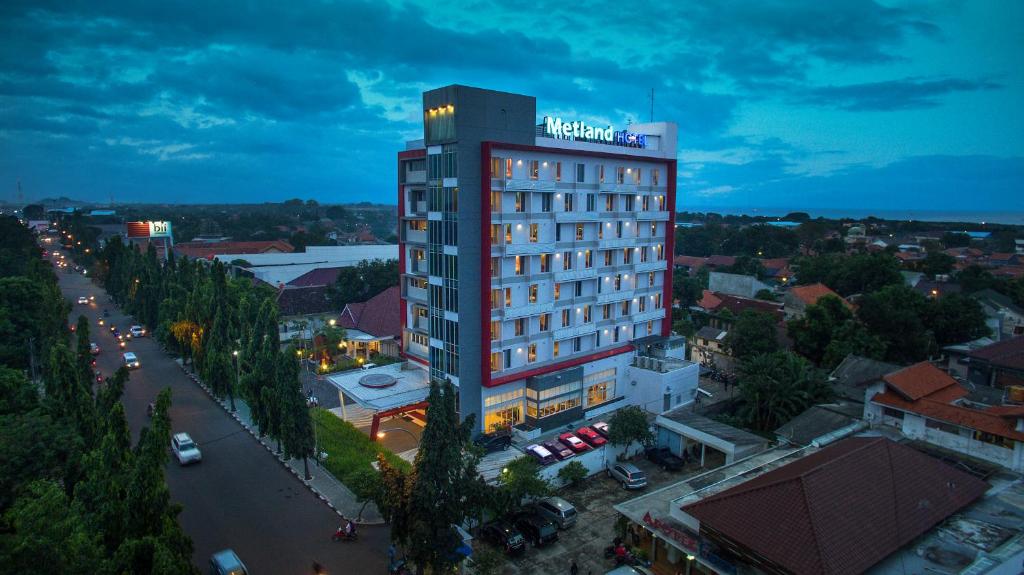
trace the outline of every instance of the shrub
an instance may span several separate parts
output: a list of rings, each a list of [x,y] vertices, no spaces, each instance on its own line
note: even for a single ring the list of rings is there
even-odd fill
[[[350,423],[342,420],[327,410],[315,408],[312,413],[319,450],[327,453],[327,458],[322,463],[325,468],[344,484],[358,483],[358,474],[364,470],[372,470],[371,462],[375,461],[378,453],[382,453],[392,465],[408,471],[412,468],[408,462],[401,459],[389,450],[374,442],[364,433],[360,431]]]
[[[559,470],[557,474],[560,479],[566,484],[575,487],[579,486],[587,476],[587,469],[581,462],[573,460]]]

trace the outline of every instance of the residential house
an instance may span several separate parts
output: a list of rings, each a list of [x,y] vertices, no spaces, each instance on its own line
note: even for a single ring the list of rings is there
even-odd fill
[[[838,298],[848,309],[853,310],[853,306],[838,294],[820,282],[803,286],[793,286],[786,292],[783,299],[785,316],[787,320],[803,317],[807,306],[814,305],[823,297],[828,296],[832,296]]]
[[[779,284],[787,284],[792,280],[794,273],[790,267],[788,258],[774,258],[772,259],[761,259],[760,261],[765,271],[765,277]]]
[[[362,260],[398,260],[398,245],[354,245],[352,246],[308,246],[304,252],[286,253],[265,253],[246,255],[240,255],[227,252],[218,252],[214,257],[227,265],[240,259],[244,261],[230,267],[237,276],[252,277],[275,287],[286,284],[311,271],[316,269],[357,266]]]
[[[763,290],[771,292],[773,287],[760,281],[754,276],[736,274],[713,271],[709,273],[709,285],[708,289],[713,292],[718,292],[746,298],[754,298],[757,293]]]
[[[401,343],[403,322],[401,317],[403,309],[400,300],[400,287],[393,286],[364,302],[347,304],[338,319],[336,324],[346,329],[344,341],[347,355],[354,358],[369,360],[375,355],[379,354],[387,357],[400,358],[402,347]]]
[[[693,275],[706,264],[706,258],[694,256],[678,255],[673,258],[673,263],[674,269],[681,269],[685,271],[690,275]]]
[[[962,289],[959,283],[944,281],[935,281],[927,279],[922,279],[913,286],[913,290],[930,299],[937,299],[946,295],[954,293],[961,293]]]
[[[734,367],[734,360],[729,354],[724,342],[728,332],[724,330],[710,326],[703,326],[690,338],[691,350],[691,360],[705,366],[713,366],[726,371],[732,371]]]
[[[172,248],[176,256],[192,259],[211,259],[218,254],[238,254],[241,260],[245,254],[294,253],[294,247],[288,242],[284,240],[273,240],[271,241],[248,241],[244,242],[222,241],[194,241],[178,243]]]
[[[999,252],[990,254],[987,262],[992,266],[998,267],[1003,266],[1015,266],[1020,264],[1021,262],[1016,253],[997,253]]]
[[[1006,340],[1000,341],[991,345],[969,352],[966,359],[968,363],[968,380],[977,385],[986,385],[1002,389],[1024,386],[1024,336],[1019,336]],[[1024,402],[1024,396],[1016,401]]]
[[[302,342],[311,342],[314,335],[335,316],[335,310],[328,297],[328,290],[326,286],[310,286],[306,287],[283,285],[277,291],[278,318],[281,344],[285,345],[293,342],[304,348],[306,344]]]
[[[705,265],[711,269],[715,269],[729,267],[735,265],[736,259],[734,256],[713,255],[706,258]]]
[[[987,318],[986,323],[996,338],[1001,340],[1024,335],[1024,309],[1018,306],[1008,297],[994,290],[988,288],[977,292],[972,295],[980,304]]]
[[[889,363],[852,354],[848,354],[844,359],[831,373],[828,381],[834,391],[837,398],[841,400],[864,403],[865,399],[865,391],[867,387],[882,380],[883,376],[901,369],[899,365]]]
[[[340,273],[343,267],[326,267],[314,269],[287,282],[287,285],[300,287],[323,286],[329,286],[335,284]]]
[[[946,357],[947,361],[945,368],[948,373],[961,381],[968,381],[969,354],[977,350],[988,346],[996,342],[988,337],[982,337],[977,339],[947,346],[942,349],[943,353]]]
[[[868,386],[865,397],[864,419],[873,425],[895,429],[908,438],[926,443],[973,458],[990,462],[1017,472],[1024,472],[1024,406],[982,406],[965,399],[969,392],[952,377],[928,362],[920,362],[896,372],[885,375],[882,382]]]
[[[774,316],[781,322],[783,318],[783,304],[779,303],[736,296],[704,290],[701,300],[697,302],[694,311],[705,313],[709,315],[710,325],[726,331],[730,329],[736,318],[746,310],[756,311]],[[724,310],[728,310],[729,314],[724,314]]]
[[[862,420],[863,412],[863,402],[838,400],[834,403],[814,405],[775,430],[775,435],[780,442],[802,447],[817,444],[826,444],[836,435],[845,436],[868,427],[867,423]]]

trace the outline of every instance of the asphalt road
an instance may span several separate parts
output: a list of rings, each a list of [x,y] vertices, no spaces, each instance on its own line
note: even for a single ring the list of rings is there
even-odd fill
[[[188,432],[199,445],[204,461],[183,468],[172,458],[165,471],[172,498],[184,506],[179,521],[194,543],[193,561],[205,574],[211,554],[227,547],[235,550],[253,574],[291,574],[312,573],[312,561],[320,562],[331,574],[386,573],[387,527],[360,527],[360,540],[354,543],[332,542],[330,538],[341,519],[303,485],[187,377],[156,342],[148,337],[129,341],[126,349],[137,354],[142,367],[132,371],[123,398],[129,425],[135,439],[143,426],[147,424],[146,407],[164,386],[172,388],[171,430]],[[96,295],[96,304],[74,306],[68,322],[73,324],[82,313],[91,321],[91,339],[102,347],[96,363],[105,376],[111,374],[120,366],[121,358],[117,343],[107,326],[97,326],[104,307],[111,311],[107,323],[114,323],[124,332],[134,323],[109,302],[105,293],[81,274],[57,271],[63,293],[74,303],[80,295]]]

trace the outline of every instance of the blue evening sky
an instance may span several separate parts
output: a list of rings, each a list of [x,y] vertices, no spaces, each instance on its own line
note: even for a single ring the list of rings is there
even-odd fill
[[[460,83],[538,96],[538,112],[618,125],[649,118],[649,89],[655,89],[655,118],[680,124],[679,208],[699,210],[702,206],[980,210],[1024,210],[1024,1],[871,2],[836,0],[637,2],[549,2],[509,0],[500,3],[417,0],[382,2],[185,2],[5,0],[0,8],[0,198],[11,199],[19,178],[28,199],[59,196],[108,201],[205,202],[279,201],[295,196],[327,202],[395,202],[395,154],[405,140],[420,137],[420,92],[431,87]]]

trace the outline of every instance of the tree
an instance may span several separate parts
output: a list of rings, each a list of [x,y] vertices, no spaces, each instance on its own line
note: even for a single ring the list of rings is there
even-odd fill
[[[941,242],[946,248],[967,247],[970,245],[971,240],[970,236],[964,233],[954,232],[945,232],[941,238]]]
[[[924,322],[934,335],[936,342],[939,347],[971,341],[989,334],[985,314],[977,300],[959,293],[953,293],[930,301]]]
[[[44,208],[41,204],[29,204],[24,207],[22,211],[23,215],[26,220],[41,220],[46,219]]]
[[[654,435],[650,428],[646,413],[638,406],[627,406],[615,412],[608,421],[609,427],[609,441],[612,445],[624,446],[626,455],[634,442],[643,445],[650,445],[654,440]]]
[[[368,503],[381,501],[384,497],[384,483],[380,472],[369,469],[362,468],[357,471],[346,481],[346,485],[353,493],[362,505],[357,515],[357,519],[361,520],[364,511]]]
[[[502,553],[489,547],[475,549],[473,555],[469,561],[472,571],[476,575],[499,575],[506,560]]]
[[[578,487],[588,475],[588,471],[584,465],[578,461],[572,460],[558,471],[557,476],[566,484],[574,487]]]
[[[825,349],[820,365],[823,369],[831,370],[838,366],[846,356],[852,353],[864,357],[879,360],[885,358],[886,346],[882,340],[869,332],[861,322],[855,319],[849,319],[839,325]]]
[[[858,315],[870,332],[886,344],[886,360],[898,363],[912,363],[925,359],[935,347],[933,336],[928,330],[924,322],[925,315],[929,306],[927,298],[903,284],[889,286],[862,298],[858,311]]]
[[[957,273],[956,278],[964,293],[971,294],[984,289],[992,288],[1004,293],[1004,289],[1000,289],[1000,280],[995,277],[986,269],[977,265],[971,265]]]
[[[754,430],[770,432],[782,425],[812,405],[830,399],[832,391],[826,384],[822,373],[814,368],[805,360],[791,353],[779,351],[752,357],[740,364],[738,386],[740,401],[739,414]]]
[[[299,369],[295,349],[290,346],[280,353],[277,374],[277,393],[279,398],[281,415],[281,440],[286,458],[303,458],[304,476],[307,481],[311,478],[308,465],[308,458],[314,454],[314,441],[312,423],[299,378]]]
[[[803,317],[791,320],[787,324],[787,331],[789,336],[793,341],[793,349],[797,352],[816,364],[821,364],[826,350],[839,326],[853,318],[852,312],[848,309],[843,301],[833,295],[829,295],[819,299],[816,304],[807,306]]]
[[[877,291],[885,286],[902,284],[903,280],[897,259],[886,253],[864,253],[848,256],[837,254],[826,254],[795,259],[794,264],[797,268],[797,283],[801,285],[824,283],[844,297],[855,294],[865,294]]]
[[[778,300],[775,295],[771,290],[767,289],[759,289],[755,295],[755,298],[761,300],[774,302]]]
[[[399,272],[397,260],[363,260],[356,266],[345,267],[341,269],[335,283],[329,287],[328,296],[335,307],[341,309],[349,303],[365,301],[391,287],[399,284]]]
[[[529,456],[523,455],[507,463],[498,477],[498,483],[503,494],[507,499],[509,508],[513,509],[519,507],[524,499],[531,499],[545,496],[549,494],[551,489],[549,483],[540,476],[540,467],[536,460]]]
[[[769,314],[749,309],[743,311],[732,325],[725,339],[725,344],[732,356],[741,360],[754,355],[772,352],[780,348],[776,336],[776,318]]]
[[[917,264],[917,270],[923,273],[927,276],[933,278],[937,275],[944,274],[948,274],[953,270],[953,266],[956,261],[953,257],[940,251],[932,251],[927,253],[926,257]]]

